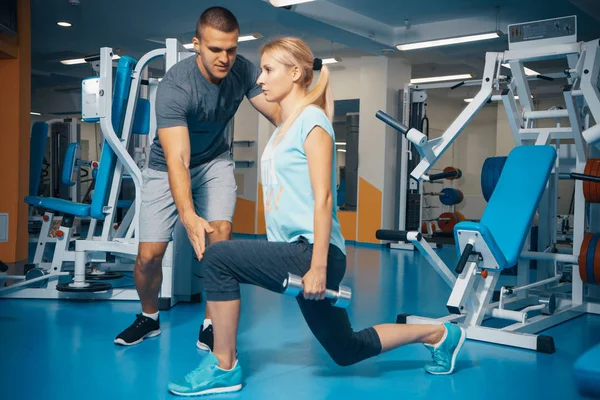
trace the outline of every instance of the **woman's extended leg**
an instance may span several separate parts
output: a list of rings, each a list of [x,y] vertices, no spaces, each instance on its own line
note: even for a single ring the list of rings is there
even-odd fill
[[[422,343],[431,351],[434,362],[425,367],[426,371],[433,374],[447,374],[453,372],[455,359],[465,340],[464,330],[453,324],[432,325],[381,324],[356,332],[352,328],[346,310],[333,307],[329,301],[310,301],[298,296],[298,302],[307,324],[317,339],[337,364],[344,366],[348,366],[390,350],[409,344]],[[345,269],[345,258],[339,250],[332,248],[329,255],[328,268],[332,271]],[[334,285],[340,285],[338,280]]]

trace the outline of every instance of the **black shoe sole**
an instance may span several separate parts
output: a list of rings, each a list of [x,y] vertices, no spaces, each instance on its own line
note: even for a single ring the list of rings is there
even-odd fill
[[[161,330],[160,329],[149,332],[145,335],[136,341],[129,343],[125,342],[123,339],[119,338],[115,339],[113,343],[124,346],[130,346],[135,345],[141,343],[144,339],[155,337],[161,334]]]

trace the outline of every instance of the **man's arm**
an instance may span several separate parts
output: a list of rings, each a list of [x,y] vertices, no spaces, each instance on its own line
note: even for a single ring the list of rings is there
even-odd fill
[[[280,122],[280,108],[278,104],[274,102],[267,102],[264,95],[262,93],[256,96],[255,96],[249,100],[253,107],[269,120],[273,125],[277,126]]]
[[[164,128],[158,129],[158,134],[161,145],[163,149],[167,165],[169,182],[173,198],[182,222],[189,218],[191,212],[195,216],[195,212],[191,192],[191,181],[189,169],[191,152],[188,128],[184,126],[175,126],[177,127]]]
[[[179,214],[180,219],[186,229],[189,238],[199,260],[201,260],[205,249],[205,233],[212,233],[213,231],[208,222],[196,214],[192,197],[190,172],[189,170],[191,149],[188,128],[184,126],[177,126],[168,128],[162,128],[158,130],[159,139],[164,152],[168,170],[168,176],[171,192]]]

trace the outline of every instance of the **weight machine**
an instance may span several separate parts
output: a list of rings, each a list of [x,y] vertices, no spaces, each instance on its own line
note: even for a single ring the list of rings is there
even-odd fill
[[[138,300],[138,294],[132,284],[132,276],[123,275],[132,272],[138,249],[139,212],[141,204],[141,170],[144,166],[143,148],[135,147],[133,158],[128,150],[134,134],[147,136],[148,140],[137,143],[151,143],[156,131],[156,118],[153,110],[159,79],[148,77],[147,67],[154,60],[164,58],[166,71],[181,60],[195,55],[175,39],[167,39],[165,47],[150,51],[138,61],[130,57],[120,57],[113,81],[113,52],[111,48],[102,48],[100,52],[99,75],[82,80],[82,122],[99,123],[105,141],[99,163],[96,185],[91,205],[48,197],[37,197],[29,200],[32,205],[45,210],[44,216],[51,220],[57,211],[63,214],[55,252],[52,263],[39,263],[24,276],[0,275],[0,280],[16,280],[22,282],[0,289],[0,298],[87,299]],[[200,301],[202,287],[199,279],[194,279],[192,271],[199,268],[199,262],[193,260],[193,251],[184,227],[178,222],[163,261],[163,282],[159,296],[159,309],[168,309],[180,301]],[[132,179],[135,189],[135,200],[119,225],[115,225],[118,198],[124,179]],[[73,221],[75,217],[89,217],[90,221],[88,237],[72,241]],[[77,171],[76,152],[75,148],[71,171]],[[96,235],[96,227],[102,226],[101,235]],[[147,87],[143,91],[146,98],[140,97],[142,86]],[[172,269],[177,264],[177,275]]]
[[[453,228],[459,260],[454,272],[443,262],[419,232],[402,229],[403,214],[400,219],[401,230],[395,231],[377,231],[378,239],[413,244],[453,290],[446,306],[451,314],[438,319],[399,315],[398,323],[442,323],[450,321],[462,324],[470,339],[551,353],[555,351],[553,338],[536,333],[586,313],[600,314],[600,303],[594,297],[594,284],[600,283],[598,234],[592,232],[600,230],[600,215],[595,194],[598,189],[599,162],[589,156],[600,147],[600,123],[591,124],[591,120],[600,121],[600,93],[598,89],[600,66],[600,40],[577,42],[575,16],[509,26],[509,50],[503,53],[487,52],[483,78],[468,84],[481,84],[481,90],[440,138],[430,140],[416,128],[412,128],[379,111],[377,117],[403,134],[403,149],[410,142],[422,157],[409,176],[416,182],[429,181],[428,173],[477,112],[489,101],[502,101],[506,110],[513,138],[517,146],[507,158],[480,222],[460,222]],[[561,249],[556,246],[556,210],[558,178],[567,166],[561,166],[560,152],[565,140],[572,143],[574,163],[568,169],[575,182],[573,245],[571,249]],[[550,79],[559,77],[566,79],[567,84],[561,92],[567,108],[559,110],[536,110],[531,102],[530,79]],[[565,59],[569,67],[564,73],[541,77],[526,77],[524,62]],[[539,237],[540,251],[523,251],[530,239],[530,229],[537,210],[540,232],[549,232]],[[516,264],[518,268],[517,286],[496,288],[500,272]],[[571,127],[537,128],[536,120],[559,117],[569,118]],[[502,328],[491,328],[483,325],[491,318],[514,322]],[[538,265],[536,277],[531,281],[529,260],[545,262],[544,266]],[[510,65],[512,77],[502,76],[499,71],[504,63]],[[407,179],[402,179],[401,192],[406,200]],[[522,107],[517,107],[516,94]],[[517,201],[520,207],[510,206]]]

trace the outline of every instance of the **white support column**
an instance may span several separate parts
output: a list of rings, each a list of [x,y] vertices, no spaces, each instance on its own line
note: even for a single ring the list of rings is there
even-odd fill
[[[463,271],[458,277],[455,283],[447,304],[447,307],[450,312],[456,314],[464,314],[467,302],[474,291],[473,289],[478,278],[476,274],[477,266],[477,262],[468,262]]]
[[[492,297],[497,282],[501,272],[497,270],[488,270],[488,275],[485,279],[478,275],[478,276],[473,277],[480,280],[480,281],[474,294],[473,302],[475,305],[475,309],[469,312],[465,320],[465,326],[481,325],[482,321],[486,316],[486,311]]]
[[[502,95],[502,102],[505,108],[508,119],[509,124],[513,135],[514,141],[516,145],[523,145],[522,141],[520,137],[520,131],[522,128],[522,119],[519,113],[515,98],[511,90],[505,90]]]
[[[70,254],[69,247],[70,241],[73,228],[60,226],[59,231],[62,237],[58,236],[55,244],[55,248],[52,261],[51,268],[51,272],[58,272],[62,271],[62,266],[65,261],[73,261],[72,257],[69,257],[69,252]]]
[[[531,94],[525,71],[522,62],[518,61],[511,61],[510,63],[511,71],[513,75],[513,79],[516,83],[517,93],[519,97],[519,101],[522,107],[525,112],[529,112],[533,111],[533,106],[531,98]]]
[[[360,90],[359,154],[358,174],[357,241],[365,243],[381,243],[374,237],[377,229],[394,229],[397,212],[396,207],[396,197],[398,192],[397,165],[397,153],[401,134],[381,121],[374,117],[380,109],[396,119],[403,104],[398,92],[411,80],[411,66],[403,58],[388,58],[380,56],[369,57],[361,57]]]
[[[38,240],[36,244],[36,248],[33,263],[38,264],[42,263],[46,245],[50,241],[48,236],[54,220],[54,215],[51,211],[46,211],[43,217],[47,219],[43,221]]]
[[[590,128],[586,129],[583,133],[584,139],[589,143],[600,147],[600,123],[596,122],[600,120],[600,92],[597,87],[598,79],[598,74],[600,70],[600,51],[598,51],[600,40],[595,40],[585,44],[586,52],[583,74],[581,78],[581,88],[590,111],[594,118],[596,124]]]

